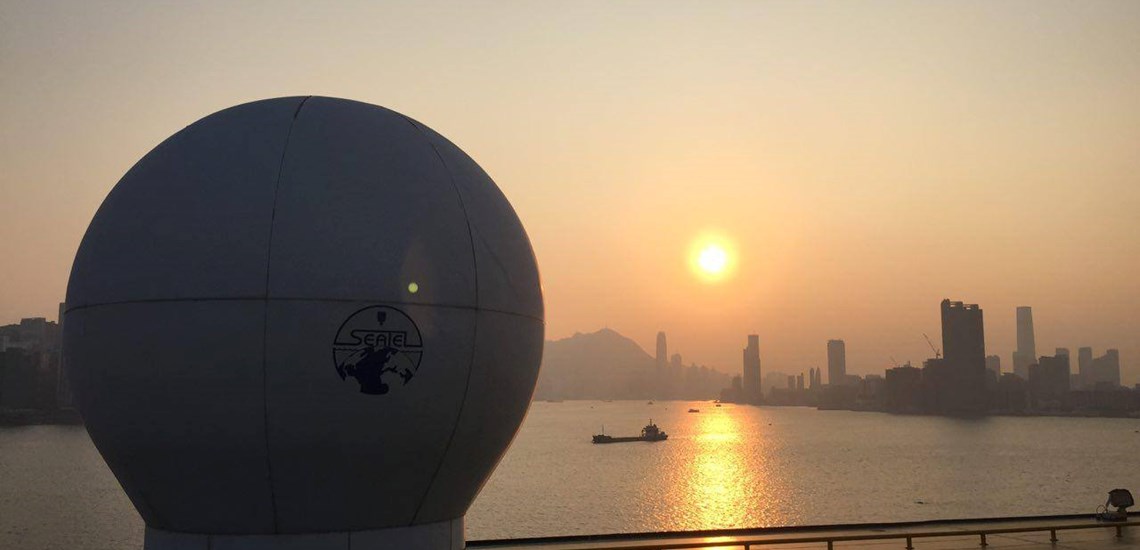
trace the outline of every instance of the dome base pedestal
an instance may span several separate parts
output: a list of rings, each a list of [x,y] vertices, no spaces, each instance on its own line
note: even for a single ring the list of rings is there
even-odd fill
[[[463,517],[452,520],[435,523],[384,529],[307,534],[248,535],[183,533],[173,532],[147,527],[144,540],[144,550],[345,550],[350,548],[354,550],[462,550],[465,546]]]

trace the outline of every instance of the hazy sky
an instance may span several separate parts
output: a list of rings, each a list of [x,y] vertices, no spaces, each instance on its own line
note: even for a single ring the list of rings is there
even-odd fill
[[[893,357],[917,362],[931,354],[921,335],[940,337],[938,303],[944,297],[979,303],[985,311],[987,347],[1010,370],[1016,305],[1034,306],[1040,355],[1060,346],[1120,347],[1127,384],[1140,378],[1140,85],[1140,2],[757,2],[466,2],[457,6],[419,2],[11,2],[0,2],[0,323],[34,315],[55,318],[78,242],[102,198],[132,164],[167,136],[208,113],[239,103],[274,96],[320,94],[377,103],[417,118],[456,142],[489,172],[514,204],[535,246],[544,283],[549,339],[610,326],[652,350],[656,331],[668,331],[671,353],[736,372],[747,332],[760,333],[764,368],[793,372],[824,364],[827,338],[846,338],[850,372],[881,372]],[[713,285],[694,276],[687,263],[691,242],[709,231],[723,235],[737,251],[735,276]]]

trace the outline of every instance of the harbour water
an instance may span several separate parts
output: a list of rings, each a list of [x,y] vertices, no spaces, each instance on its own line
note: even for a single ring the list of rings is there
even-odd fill
[[[467,538],[480,539],[553,535],[894,521],[1093,512],[1113,487],[1140,489],[1140,419],[998,417],[972,420],[794,408],[762,408],[703,402],[570,402],[534,404],[516,440],[467,515]],[[80,426],[35,426],[0,429],[0,548],[47,549],[141,549],[142,523]],[[650,419],[670,434],[667,442],[591,445],[591,436],[603,427],[613,435],[636,435]]]

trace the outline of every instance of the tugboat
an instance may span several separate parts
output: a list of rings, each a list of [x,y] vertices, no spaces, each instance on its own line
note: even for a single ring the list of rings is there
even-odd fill
[[[615,437],[603,434],[593,435],[593,443],[598,444],[627,442],[643,441],[647,442],[664,441],[668,437],[667,433],[660,429],[653,423],[651,419],[649,424],[643,428],[640,436],[626,437]]]

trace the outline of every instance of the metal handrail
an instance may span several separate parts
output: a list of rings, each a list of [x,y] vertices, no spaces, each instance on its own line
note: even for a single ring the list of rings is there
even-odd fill
[[[1115,527],[1117,538],[1123,537],[1123,527],[1140,525],[1140,521],[1124,522],[1034,526],[963,530],[948,530],[920,532],[880,533],[860,535],[850,535],[807,537],[792,539],[775,539],[751,541],[738,541],[734,544],[723,544],[710,545],[714,548],[725,546],[742,546],[747,550],[752,546],[782,544],[826,542],[829,550],[832,550],[834,542],[843,542],[877,540],[906,540],[906,550],[914,550],[913,539],[922,538],[980,536],[980,546],[987,546],[986,536],[991,535],[1050,531],[1050,542],[1058,542],[1057,531],[1068,530],[1107,528]],[[650,546],[646,547],[632,546],[622,546],[626,549],[639,548],[643,550],[668,550],[682,547],[676,546]],[[684,548],[708,548],[709,544],[694,544]]]
[[[532,545],[537,548],[550,544],[558,544],[560,549],[605,550],[680,550],[702,548],[742,547],[749,550],[754,546],[821,543],[826,543],[828,550],[834,550],[834,543],[877,540],[906,540],[906,550],[914,550],[913,539],[925,538],[978,536],[981,548],[987,546],[987,535],[1040,532],[1050,532],[1050,542],[1058,542],[1057,532],[1070,530],[1115,528],[1117,538],[1123,537],[1123,528],[1130,526],[1140,526],[1140,521],[1075,523],[1046,522],[1038,520],[1041,524],[1031,525],[969,529],[953,528],[921,531],[906,531],[854,534],[782,536],[778,534],[742,535],[720,535],[698,540],[701,535],[686,540],[647,540],[650,534],[612,540],[558,540],[557,536],[546,540],[541,539],[486,541],[470,541],[469,546],[492,548],[499,545]],[[1019,520],[1032,522],[1035,518],[1018,518]]]

